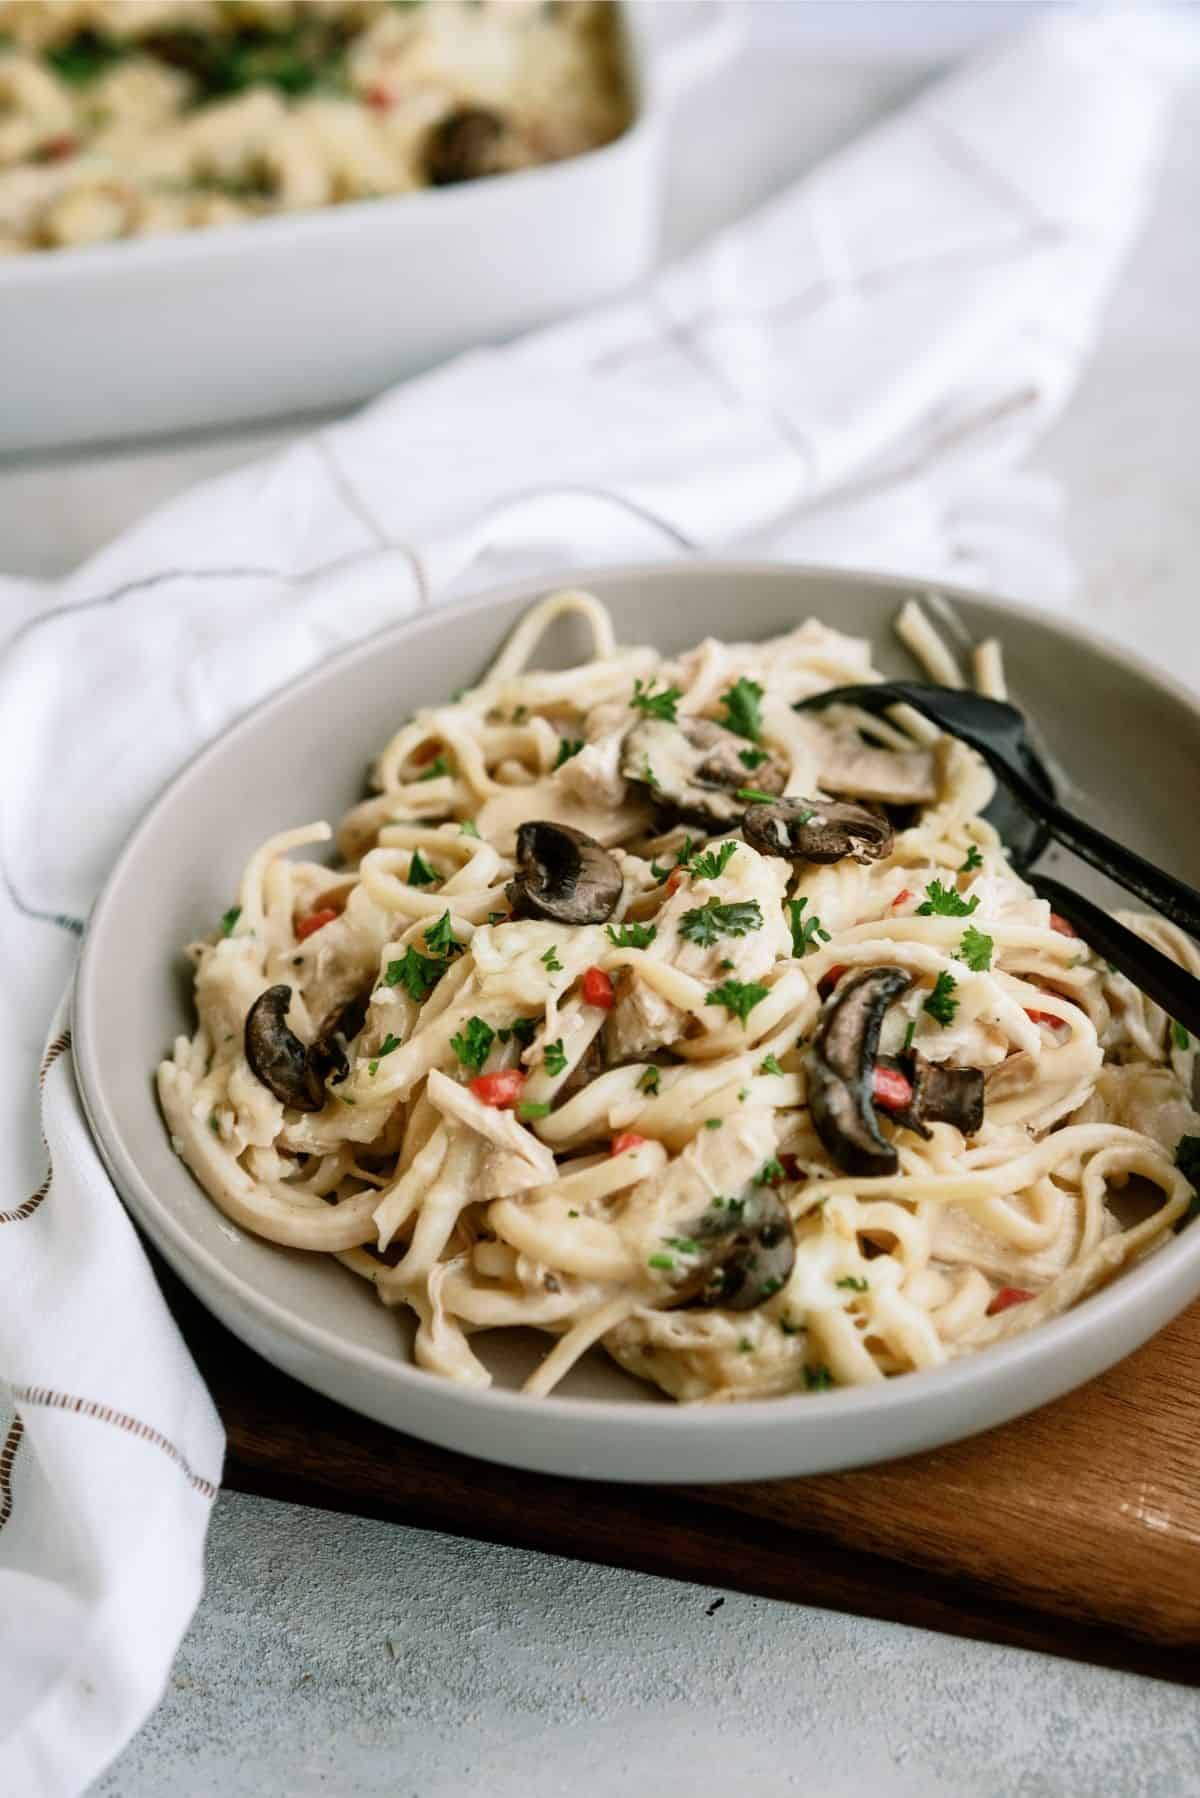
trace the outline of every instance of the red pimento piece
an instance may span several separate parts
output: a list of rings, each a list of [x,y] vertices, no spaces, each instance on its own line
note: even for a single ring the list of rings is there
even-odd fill
[[[1066,918],[1055,912],[1051,911],[1049,920],[1051,929],[1057,933],[1072,938],[1077,937],[1078,933]]]
[[[800,1169],[798,1156],[793,1153],[781,1153],[777,1158],[784,1172],[785,1177],[791,1181],[798,1181],[806,1177]]]
[[[365,91],[363,97],[367,106],[374,110],[381,111],[389,110],[393,103],[391,93],[381,84],[376,83],[369,86]]]
[[[80,146],[78,137],[69,133],[64,133],[44,141],[39,148],[37,155],[38,160],[43,163],[50,163],[64,160],[76,154]]]
[[[913,1087],[905,1075],[898,1070],[884,1066],[876,1065],[873,1075],[873,1098],[875,1104],[889,1111],[900,1111],[909,1107],[913,1099]]]
[[[827,997],[848,970],[848,964],[837,964],[826,972],[818,984],[818,990],[822,997]]]
[[[513,1068],[492,1073],[482,1074],[472,1078],[468,1084],[470,1092],[485,1106],[500,1109],[511,1108],[519,1097],[526,1079],[526,1072]]]
[[[616,1156],[645,1144],[649,1140],[641,1135],[630,1131],[621,1133],[612,1139],[611,1146],[611,1155]]]
[[[891,903],[891,909],[897,909],[913,897],[912,891],[907,888],[903,888],[895,897]]]
[[[611,977],[603,970],[594,966],[585,970],[581,983],[581,993],[585,1003],[604,1009],[611,1009],[615,1002],[615,993]]]
[[[1028,1301],[1034,1297],[1033,1293],[1027,1290],[1013,1287],[1003,1287],[995,1294],[987,1309],[987,1316],[995,1315],[1011,1307]]]
[[[1058,1015],[1043,1010],[1026,1008],[1026,1016],[1036,1024],[1048,1026],[1056,1030],[1064,1026],[1064,1020]]]
[[[296,919],[294,926],[295,937],[299,942],[304,940],[336,919],[340,914],[335,908],[327,907],[316,910],[305,916]]]
[[[668,895],[673,895],[685,877],[685,870],[678,866],[671,871],[666,883],[666,888]]]

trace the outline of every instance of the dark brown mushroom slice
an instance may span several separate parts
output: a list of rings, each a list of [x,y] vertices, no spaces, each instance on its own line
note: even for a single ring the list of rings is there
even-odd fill
[[[724,828],[741,820],[749,803],[737,793],[751,789],[773,795],[782,793],[788,771],[779,761],[771,757],[751,769],[741,759],[747,748],[745,741],[708,719],[688,719],[675,723],[646,717],[629,729],[622,745],[621,774],[640,787],[658,804],[671,807],[683,819]]]
[[[568,925],[600,924],[610,918],[620,898],[623,886],[621,868],[613,855],[585,833],[566,825],[545,821],[531,821],[519,826],[516,842],[517,875],[506,888],[514,918],[535,918]]]
[[[460,107],[448,115],[429,131],[424,150],[424,171],[431,186],[451,185],[501,172],[503,165],[497,153],[506,129],[504,118],[492,109],[478,106]]]
[[[363,1028],[372,989],[367,988],[336,1010],[324,1024],[308,1052],[309,1066],[323,1083],[337,1084],[346,1079],[350,1072],[348,1046]]]
[[[871,808],[850,803],[814,798],[788,798],[751,806],[745,814],[742,827],[746,842],[760,852],[804,863],[831,864],[850,857],[863,865],[883,859],[892,852],[894,832],[887,818]]]
[[[681,1226],[676,1241],[692,1242],[705,1251],[703,1259],[688,1268],[672,1292],[671,1308],[727,1309],[737,1312],[751,1310],[766,1302],[788,1282],[795,1262],[795,1239],[791,1216],[779,1196],[768,1186],[751,1185],[739,1198],[714,1197],[702,1215]]]
[[[319,1112],[325,1101],[323,1081],[310,1060],[308,1049],[285,1023],[293,989],[284,983],[264,989],[247,1013],[244,1034],[244,1048],[247,1061],[256,1078],[284,1104],[303,1112]]]
[[[880,1132],[873,1101],[874,1072],[881,1026],[888,1007],[911,985],[911,977],[901,967],[885,966],[868,969],[842,980],[825,1010],[807,1055],[809,1109],[818,1137],[837,1166],[850,1175],[877,1177],[896,1173],[899,1163],[896,1149]]]
[[[915,1049],[897,1056],[878,1056],[877,1065],[893,1069],[902,1074],[912,1087],[913,1099],[904,1109],[887,1109],[887,1116],[928,1140],[932,1133],[927,1127],[930,1122],[948,1122],[968,1137],[980,1131],[984,1117],[984,1076],[981,1070],[969,1067],[954,1067],[932,1062]]]

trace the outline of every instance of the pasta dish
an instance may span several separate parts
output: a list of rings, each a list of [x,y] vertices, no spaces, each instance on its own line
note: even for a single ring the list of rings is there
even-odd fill
[[[678,657],[620,644],[598,599],[568,590],[532,607],[481,682],[403,723],[372,765],[368,794],[340,821],[335,865],[291,853],[332,838],[325,822],[282,831],[253,854],[221,926],[191,948],[199,1026],[158,1069],[159,1099],[178,1154],[233,1223],[281,1245],[332,1255],[417,1319],[414,1355],[424,1370],[485,1387],[484,1332],[528,1325],[554,1339],[524,1389],[544,1396],[594,1344],[678,1401],[731,1401],[859,1384],[941,1364],[1051,1319],[1166,1240],[1191,1212],[1200,1145],[1189,1035],[1093,952],[1015,872],[986,817],[994,779],[978,755],[904,706],[879,717],[846,705],[796,710],[816,692],[878,680],[867,644],[811,619],[770,642],[705,641]],[[931,679],[962,685],[958,662],[912,601],[896,627]],[[591,632],[591,659],[564,672],[536,668],[540,638],[564,614]],[[1200,951],[1162,919],[1122,914],[1125,923],[1195,973]],[[993,641],[974,650],[975,684],[1004,697],[1001,652]]]
[[[0,253],[56,248],[204,227],[438,186],[555,161],[607,143],[627,128],[630,112],[612,8],[605,0],[216,0],[0,0]]]

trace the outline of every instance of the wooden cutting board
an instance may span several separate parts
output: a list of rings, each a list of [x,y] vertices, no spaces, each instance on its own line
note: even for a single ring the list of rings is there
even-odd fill
[[[851,1473],[783,1481],[669,1489],[594,1484],[503,1469],[402,1437],[310,1392],[260,1360],[215,1322],[160,1264],[164,1287],[225,1420],[229,1443],[224,1482],[234,1489],[902,1622],[1200,1683],[1200,1304],[1137,1353],[1077,1393],[1012,1424],[940,1451]]]

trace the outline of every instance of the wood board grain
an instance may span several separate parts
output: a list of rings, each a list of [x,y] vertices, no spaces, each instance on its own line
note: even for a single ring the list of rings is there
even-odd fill
[[[672,1489],[577,1482],[496,1467],[398,1435],[314,1394],[261,1361],[214,1321],[160,1264],[160,1278],[224,1418],[229,1444],[224,1483],[235,1489],[837,1609],[1200,1684],[1200,1306],[1193,1307],[1143,1349],[1085,1388],[1028,1417],[949,1448],[870,1469],[805,1479]]]

